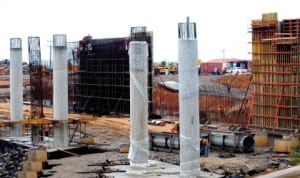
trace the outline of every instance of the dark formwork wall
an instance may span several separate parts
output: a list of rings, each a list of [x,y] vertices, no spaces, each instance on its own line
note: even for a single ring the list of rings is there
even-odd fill
[[[129,62],[128,48],[129,42],[128,38],[95,39],[86,38],[80,41],[80,51],[78,52],[80,69],[78,73],[79,78],[78,82],[75,81],[74,86],[75,98],[74,107],[75,111],[83,111],[87,113],[98,114],[108,114],[112,113],[119,114],[130,114],[130,93]],[[149,66],[148,76],[149,84],[148,82],[149,100],[149,111],[152,111],[152,73],[151,75],[152,67],[152,34],[148,34],[147,40],[149,45],[149,58],[148,62]]]

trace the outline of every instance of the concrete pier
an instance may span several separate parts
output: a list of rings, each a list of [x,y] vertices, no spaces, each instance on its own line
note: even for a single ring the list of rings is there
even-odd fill
[[[68,78],[67,69],[67,42],[66,35],[62,34],[53,35],[53,92],[53,119],[58,120],[58,124],[54,128],[54,144],[56,148],[64,148],[68,147],[69,143],[68,136],[68,81],[67,76]]]
[[[130,166],[139,166],[143,167],[148,165],[149,146],[148,137],[148,94],[147,90],[148,84],[148,46],[147,42],[139,41],[132,41],[129,45],[129,52],[130,74],[130,122],[131,126],[130,133],[130,148],[128,157],[130,160]]]
[[[199,89],[198,78],[198,69],[197,65],[198,51],[196,36],[195,25],[194,23],[189,23],[189,19],[187,17],[187,23],[179,23],[179,39],[178,44],[179,52],[178,50],[179,68],[179,109],[180,131],[180,177],[198,177],[200,173],[200,139],[199,116],[199,98],[198,93]]]
[[[20,123],[23,118],[23,82],[22,55],[22,42],[21,38],[11,38],[10,41],[10,112],[10,118],[13,123],[14,123],[13,126],[10,131],[10,136],[15,137],[21,137],[22,135],[22,130],[21,123]]]

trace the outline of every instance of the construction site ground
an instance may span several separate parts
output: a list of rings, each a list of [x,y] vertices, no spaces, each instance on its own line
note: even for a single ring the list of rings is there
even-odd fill
[[[126,159],[129,153],[120,153],[120,149],[124,144],[129,145],[129,132],[130,126],[128,118],[102,117],[89,123],[88,126],[88,133],[94,136],[95,140],[95,146],[104,151],[102,153],[83,155],[79,157],[73,156],[66,158],[48,161],[51,164],[57,165],[47,172],[54,173],[52,177],[67,177],[72,176],[73,178],[78,177],[90,177],[97,176],[94,174],[79,174],[75,172],[86,172],[99,169],[99,167],[89,166],[87,165],[103,162],[108,159],[112,161],[122,159]],[[200,158],[201,168],[203,171],[212,172],[219,174],[231,174],[233,173],[247,175],[247,174],[254,175],[267,171],[272,171],[279,168],[275,166],[280,160],[289,158],[289,156],[285,154],[276,154],[271,152],[271,147],[258,148],[257,146],[254,153],[239,153],[227,152],[235,156],[228,158],[220,158],[218,155],[224,150],[211,150],[209,156]],[[158,152],[150,151],[150,159],[178,165],[179,163],[179,154],[172,153]],[[168,124],[165,126],[157,126],[149,125],[149,132],[158,132],[169,131],[173,124]],[[282,165],[281,164],[282,168],[288,165]]]
[[[51,169],[44,170],[44,174],[54,178],[68,177],[77,178],[99,177],[99,174],[95,173],[79,173],[99,170],[100,166],[88,166],[90,165],[102,162],[109,161],[123,160],[127,158],[128,153],[121,153],[120,150],[124,145],[129,145],[130,141],[129,137],[130,133],[130,122],[129,117],[123,116],[103,116],[99,117],[82,114],[69,114],[69,118],[78,118],[93,117],[95,120],[88,123],[85,131],[94,138],[95,143],[89,146],[100,149],[102,153],[96,153],[81,155],[70,155],[70,157],[58,159],[52,159],[48,162],[51,168]],[[239,175],[247,175],[251,176],[273,171],[282,168],[287,168],[289,164],[285,164],[289,158],[289,154],[277,154],[272,152],[272,146],[271,145],[267,147],[255,147],[254,153],[236,153],[226,150],[227,151],[221,149],[215,150],[211,149],[208,157],[200,157],[201,167],[203,171],[226,175],[232,174]],[[150,151],[150,159],[169,163],[179,165],[179,154],[172,153],[158,152]],[[149,125],[149,132],[169,132],[174,125],[170,123],[162,126]],[[4,117],[9,115],[9,98],[2,98],[1,101],[0,114]],[[52,108],[45,108],[45,117],[52,118]],[[202,77],[213,84],[216,77],[212,76]],[[230,154],[229,158],[220,158],[219,155],[225,152]],[[29,112],[31,106],[27,105],[24,105],[24,113]],[[172,120],[178,119],[175,115]],[[168,78],[172,78],[174,76],[167,76]],[[217,124],[223,125],[220,123],[212,123]]]

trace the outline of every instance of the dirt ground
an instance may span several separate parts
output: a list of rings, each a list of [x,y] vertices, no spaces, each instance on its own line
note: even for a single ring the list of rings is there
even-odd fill
[[[233,75],[223,76],[216,79],[215,82],[223,84],[225,84],[225,85],[229,83],[231,84],[231,87],[238,88],[246,88],[250,85],[251,81],[251,76],[250,74],[246,74],[244,75]]]
[[[82,155],[79,157],[74,156],[55,160],[49,160],[49,165],[57,165],[50,170],[46,170],[44,174],[51,173],[55,173],[51,177],[55,178],[68,177],[72,176],[73,178],[78,177],[97,177],[97,174],[82,174],[77,172],[85,172],[99,170],[100,166],[89,166],[87,165],[103,162],[106,160],[118,160],[127,158],[127,153],[120,153],[120,145],[129,144],[129,129],[130,131],[129,119],[125,117],[100,117],[95,121],[89,122],[87,132],[95,137],[96,146],[105,152],[101,153],[91,154],[86,155]],[[271,154],[270,148],[257,148],[254,154],[248,154],[232,153],[235,157],[227,158],[219,158],[219,154],[223,150],[211,150],[209,157],[201,157],[201,170],[222,174],[229,174],[233,173],[240,174],[256,174],[265,170],[269,171],[275,169],[270,166],[273,162],[279,159],[285,159],[288,155],[281,155]],[[150,151],[150,159],[157,160],[174,164],[179,164],[179,154],[158,152]],[[156,132],[169,131],[173,125],[168,123],[165,127],[149,125],[149,132]]]

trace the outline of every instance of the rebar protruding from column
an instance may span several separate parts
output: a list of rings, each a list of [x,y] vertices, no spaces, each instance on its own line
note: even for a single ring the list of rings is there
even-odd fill
[[[130,136],[130,148],[128,157],[130,160],[130,166],[136,166],[143,167],[148,165],[149,146],[148,137],[148,91],[147,93],[148,85],[148,46],[147,42],[143,41],[131,41],[129,45],[129,53],[130,75],[130,121],[131,125]]]
[[[130,41],[146,41],[147,39],[147,34],[146,27],[142,26],[138,26],[140,27],[131,27]]]
[[[190,23],[189,21],[189,17],[187,17],[187,22],[185,23],[178,23],[178,38],[181,39],[195,39],[197,38],[196,27],[196,23]]]
[[[22,42],[21,38],[11,38],[10,41],[10,118],[11,120],[14,124],[10,132],[10,136],[15,137],[21,137],[22,135],[22,130],[21,123],[20,123],[23,117],[23,78],[22,71],[23,73],[22,64]]]
[[[178,23],[179,31],[179,39],[178,43],[179,51],[178,53],[179,57],[179,104],[180,126],[180,177],[196,177],[200,175],[200,140],[199,117],[199,97],[198,95],[199,91],[198,86],[199,88],[198,69],[197,64],[198,52],[196,36],[196,27],[195,23],[189,23],[189,18],[187,18],[187,23]]]
[[[53,119],[58,121],[58,126],[54,127],[54,143],[56,148],[64,148],[68,147],[69,142],[68,137],[68,122],[67,124],[68,118],[68,81],[67,76],[68,78],[67,63],[67,46],[66,35],[62,34],[53,35],[53,114]]]

